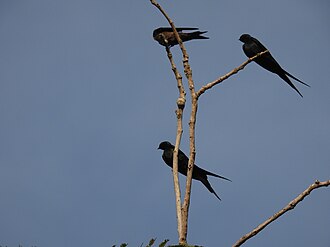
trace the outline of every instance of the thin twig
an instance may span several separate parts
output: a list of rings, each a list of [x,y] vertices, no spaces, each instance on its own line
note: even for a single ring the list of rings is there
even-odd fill
[[[309,187],[293,200],[286,206],[278,212],[276,213],[258,226],[256,228],[239,239],[232,247],[236,247],[240,246],[249,239],[256,235],[272,222],[290,210],[291,210],[306,197],[315,189],[322,187],[326,187],[330,185],[330,180],[325,181],[320,183],[317,179],[314,183],[309,186]]]
[[[201,88],[200,90],[196,92],[196,96],[198,97],[204,93],[205,91],[210,89],[216,85],[227,79],[233,75],[237,73],[241,70],[245,68],[245,66],[253,61],[258,57],[270,51],[267,50],[260,53],[259,53],[253,57],[250,58],[239,66],[233,69],[233,70],[226,74],[209,83],[202,87]]]

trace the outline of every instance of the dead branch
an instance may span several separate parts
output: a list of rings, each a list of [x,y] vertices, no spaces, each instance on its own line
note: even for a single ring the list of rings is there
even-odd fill
[[[197,99],[194,88],[194,83],[192,77],[192,72],[189,63],[189,57],[186,50],[184,45],[176,29],[173,21],[169,17],[162,7],[154,0],[150,0],[153,5],[158,8],[167,20],[171,26],[173,30],[175,36],[179,44],[183,57],[183,61],[184,71],[187,78],[192,100],[192,107],[190,120],[189,125],[190,151],[187,175],[186,182],[186,190],[184,200],[184,202],[180,211],[181,217],[181,228],[179,225],[179,218],[180,218],[178,210],[180,204],[180,198],[178,198],[179,192],[175,188],[176,194],[176,204],[178,221],[179,241],[180,244],[186,244],[187,233],[188,229],[188,214],[189,210],[191,189],[193,168],[195,161],[195,128],[197,109]],[[177,132],[175,148],[173,156],[173,169],[176,162],[176,170],[177,168],[177,163],[179,146],[182,134],[182,118],[183,108],[180,103],[185,102],[185,93],[180,91],[183,87],[181,77],[180,82],[176,76],[178,82],[178,86],[180,93],[180,97],[177,102],[178,108],[176,112],[177,114]],[[176,180],[174,170],[173,173],[175,185],[179,188],[179,184],[176,185]],[[166,50],[169,55],[170,50],[167,46]],[[173,65],[172,68],[173,71]]]
[[[256,235],[272,222],[274,221],[287,212],[291,210],[306,197],[315,189],[322,187],[326,187],[330,185],[330,180],[325,181],[320,183],[317,179],[314,183],[309,186],[309,187],[293,200],[286,206],[282,209],[269,218],[264,222],[259,225],[254,229],[250,232],[241,237],[232,247],[236,247],[240,246],[248,240]]]
[[[222,82],[245,68],[245,66],[253,61],[258,57],[270,51],[267,50],[260,53],[259,53],[253,57],[250,58],[239,66],[235,68],[231,71],[224,75],[209,83],[204,86],[202,86],[200,90],[196,92],[196,96],[198,97],[204,93],[205,91],[210,89],[216,85]]]
[[[185,92],[184,87],[182,81],[182,76],[178,71],[174,62],[172,54],[169,47],[166,47],[166,52],[172,68],[174,74],[177,81],[177,85],[179,92],[179,97],[177,101],[177,108],[176,112],[177,120],[177,131],[175,144],[175,148],[173,154],[173,170],[172,168],[175,194],[176,202],[176,208],[178,227],[178,232],[179,236],[182,236],[182,223],[181,200],[181,195],[178,174],[178,152],[180,144],[183,131],[182,124],[183,112],[185,105]]]

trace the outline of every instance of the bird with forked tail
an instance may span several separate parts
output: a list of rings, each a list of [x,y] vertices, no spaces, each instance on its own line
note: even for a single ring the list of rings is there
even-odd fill
[[[231,181],[230,179],[223,177],[205,170],[201,168],[194,164],[192,178],[196,180],[198,180],[204,184],[204,186],[220,200],[222,200],[220,198],[214,190],[208,180],[208,175]],[[164,150],[163,151],[162,157],[164,161],[168,166],[173,167],[173,156],[174,148],[175,148],[170,142],[166,141],[160,143],[158,149]],[[178,172],[186,176],[187,175],[188,163],[189,160],[187,156],[180,150],[179,149],[178,158]]]
[[[153,36],[154,40],[158,41],[158,43],[164,46],[170,47],[174,46],[178,44],[178,42],[171,27],[162,27],[155,29],[153,32]],[[198,30],[198,28],[183,27],[179,27],[175,29],[177,30],[180,37],[183,42],[196,39],[209,39],[209,38],[202,35],[203,34],[207,32],[208,31],[205,31],[183,32],[183,31],[188,30]]]
[[[276,74],[280,77],[286,82],[302,97],[304,97],[303,96],[291,81],[289,78],[290,77],[295,80],[305,85],[306,86],[310,87],[310,86],[292,75],[283,69],[279,64],[273,57],[270,52],[267,52],[254,60],[256,63],[265,69],[271,72]],[[267,48],[260,43],[257,39],[253,37],[248,34],[244,34],[240,36],[239,40],[244,43],[242,48],[247,57],[251,58],[252,57],[253,57],[259,53],[267,50]]]

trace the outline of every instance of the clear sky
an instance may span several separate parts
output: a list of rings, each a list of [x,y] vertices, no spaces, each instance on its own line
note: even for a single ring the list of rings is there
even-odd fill
[[[176,83],[163,47],[159,46],[152,38],[153,29],[167,24],[164,18],[148,1],[31,0],[1,0],[0,8],[0,246],[72,247],[109,246],[126,242],[131,246],[138,246],[157,236],[157,243],[168,237],[172,244],[177,243],[175,208],[171,171],[162,160],[158,145],[163,140],[174,142],[176,129],[175,104],[178,94]],[[230,178],[233,182],[210,178],[210,183],[222,199],[221,203],[196,180],[193,185],[188,238],[189,243],[207,246],[230,246],[239,238],[279,210],[317,179],[326,180],[330,178],[330,88],[329,75],[330,5],[328,0],[226,1],[160,1],[177,26],[189,26],[208,31],[209,40],[186,42],[197,89],[229,71],[246,60],[239,37],[244,32],[256,37],[269,49],[280,64],[292,74],[309,84],[311,88],[294,82],[305,98],[300,96],[277,76],[252,63],[238,74],[208,92],[200,98],[196,134],[196,163],[203,168]],[[314,192],[294,209],[243,246],[257,247],[294,246],[330,246],[330,188],[322,188]],[[188,153],[188,130],[189,106],[184,115],[184,132],[181,149]],[[178,67],[182,71],[181,56],[177,46],[173,50]]]

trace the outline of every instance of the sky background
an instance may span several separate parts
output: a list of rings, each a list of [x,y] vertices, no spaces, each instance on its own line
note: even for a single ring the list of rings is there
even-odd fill
[[[178,90],[164,48],[152,39],[152,29],[168,25],[163,16],[149,1],[23,0],[1,0],[0,8],[0,246],[72,247],[109,246],[125,242],[132,246],[139,246],[155,236],[158,243],[168,237],[171,245],[177,243],[176,216],[171,171],[162,160],[158,145],[163,140],[175,141],[176,125],[175,109]],[[279,210],[316,180],[328,180],[330,176],[330,90],[329,76],[330,4],[328,0],[226,1],[159,1],[178,26],[189,26],[208,31],[209,40],[185,42],[189,54],[196,89],[226,73],[246,60],[238,37],[246,32],[260,40],[287,71],[312,86],[306,87],[298,82],[294,82],[305,98],[300,96],[277,76],[252,63],[242,71],[200,97],[196,130],[196,163],[201,167],[229,178],[234,182],[210,178],[210,183],[223,200],[219,202],[198,180],[193,183],[189,222],[188,243],[209,246],[230,246],[245,234]],[[330,246],[330,188],[322,188],[315,191],[293,210],[272,224],[243,246],[249,247],[302,246]],[[184,131],[181,149],[188,154],[188,131],[189,109],[188,104],[184,116]],[[180,50],[176,46],[173,51],[178,67],[183,75]],[[181,184],[185,181],[180,175]]]

